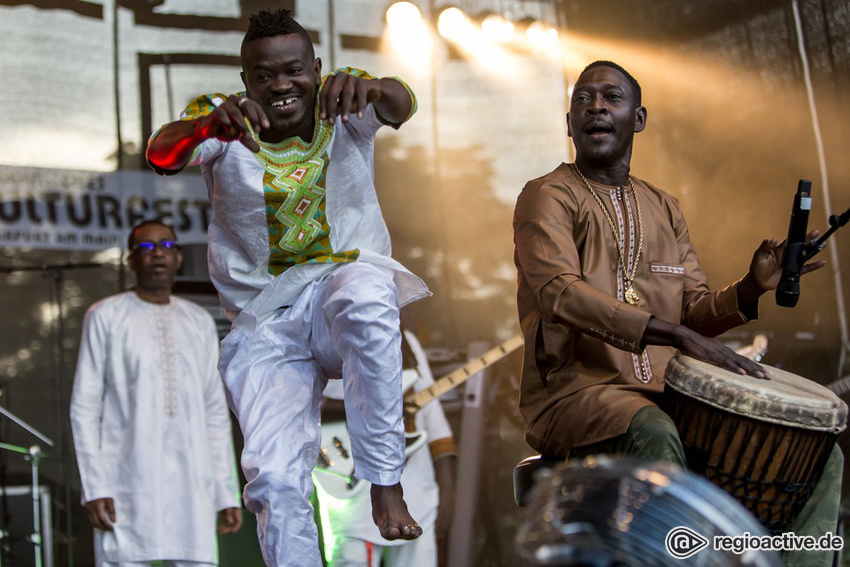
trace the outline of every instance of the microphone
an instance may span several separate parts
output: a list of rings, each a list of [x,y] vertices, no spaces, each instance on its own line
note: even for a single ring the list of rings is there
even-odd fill
[[[799,284],[800,272],[805,260],[805,256],[806,237],[809,213],[811,208],[811,181],[800,179],[794,199],[786,244],[782,259],[782,274],[776,290],[776,304],[785,307],[794,307],[797,303],[799,296]]]

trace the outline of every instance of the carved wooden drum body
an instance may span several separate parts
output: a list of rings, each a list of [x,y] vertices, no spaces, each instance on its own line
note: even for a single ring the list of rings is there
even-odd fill
[[[671,360],[666,371],[665,408],[677,426],[691,470],[703,475],[737,498],[770,530],[776,533],[787,531],[808,499],[821,475],[838,433],[846,427],[847,405],[830,391],[816,383],[776,368],[766,367],[772,379],[764,380],[739,375],[680,354]]]

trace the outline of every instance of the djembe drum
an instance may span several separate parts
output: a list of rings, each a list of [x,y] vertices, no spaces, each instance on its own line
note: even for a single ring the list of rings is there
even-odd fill
[[[816,383],[776,368],[766,367],[770,375],[770,381],[736,374],[680,354],[671,360],[666,371],[665,408],[677,426],[690,469],[703,475],[738,499],[773,533],[788,531],[819,480],[838,433],[846,427],[847,407],[836,395]]]

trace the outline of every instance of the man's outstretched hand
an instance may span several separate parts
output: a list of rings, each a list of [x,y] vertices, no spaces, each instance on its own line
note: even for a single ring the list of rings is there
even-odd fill
[[[767,239],[762,242],[753,255],[748,274],[752,279],[754,284],[763,292],[774,290],[778,285],[782,271],[782,258],[786,245],[786,241],[778,242],[774,239]],[[800,276],[819,269],[826,265],[824,260],[806,263],[801,269]],[[819,231],[813,230],[806,235],[806,244],[812,243],[819,235]]]
[[[760,379],[769,379],[769,375],[758,363],[740,355],[716,340],[705,337],[694,331],[682,325],[674,324],[655,317],[651,317],[645,330],[643,340],[645,344],[674,346],[683,354],[726,369],[737,374],[747,375]]]
[[[344,122],[349,122],[351,114],[356,114],[359,118],[363,118],[363,113],[369,103],[374,103],[381,99],[383,92],[381,79],[370,79],[356,76],[342,72],[337,72],[326,77],[319,95],[319,118],[333,124],[338,116]]]
[[[681,353],[691,357],[720,367],[737,374],[748,375],[755,378],[769,380],[769,375],[763,367],[754,361],[738,354],[733,350],[716,340],[704,337],[691,330],[686,339],[681,342],[678,347]]]
[[[238,141],[251,151],[255,153],[259,152],[259,146],[252,136],[252,130],[257,133],[271,125],[268,118],[260,104],[245,96],[231,95],[220,105],[214,111],[198,120],[198,128],[202,136],[206,139],[214,138],[224,141]]]

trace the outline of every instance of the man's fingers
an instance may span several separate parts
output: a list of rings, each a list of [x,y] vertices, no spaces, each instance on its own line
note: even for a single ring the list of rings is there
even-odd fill
[[[231,525],[231,533],[234,533],[240,529],[242,522],[242,517],[241,510],[237,508],[230,509]]]
[[[254,137],[254,133],[269,126],[269,122],[265,114],[257,103],[246,97],[238,97],[228,101],[228,109],[222,109],[220,117],[222,125],[226,125],[226,135],[218,138],[227,141],[238,140],[248,149],[254,153],[260,152],[260,148]]]
[[[262,108],[258,105],[254,105],[254,112],[256,115],[252,120],[252,124],[259,124],[261,129],[266,129],[270,128],[270,122],[266,114]]]
[[[338,114],[338,101],[342,87],[342,82],[346,75],[343,73],[338,73],[327,77],[321,91],[320,102],[320,119],[326,119],[333,125],[334,119]]]
[[[235,130],[234,133],[238,133],[239,137],[242,138],[246,136],[251,136],[251,129],[248,122],[246,120],[246,114],[242,112],[242,110],[237,108],[230,114],[231,122]]]
[[[236,103],[239,109],[248,120],[254,132],[259,133],[262,129],[266,129],[270,128],[270,123],[268,118],[261,105],[247,97],[243,97]]]
[[[361,119],[368,102],[369,92],[368,85],[369,81],[361,78],[348,75],[344,73],[338,73],[327,78],[323,86],[319,99],[320,105],[319,118],[333,124],[338,115],[344,122],[348,122],[352,114],[357,114]]]
[[[112,499],[101,499],[85,505],[90,523],[98,529],[110,531],[113,529],[113,523],[115,520],[114,504]]]
[[[735,354],[735,358],[731,363],[730,369],[740,374],[749,376],[760,379],[768,380],[770,379],[769,375],[763,367],[753,361],[739,355]]]
[[[687,348],[679,348],[683,353],[741,375],[748,375],[760,379],[770,380],[768,373],[757,363],[736,353],[731,349],[712,339],[702,339],[694,345],[695,349]]]
[[[251,135],[251,126],[246,122],[246,118],[254,125],[262,124],[262,120],[259,114],[261,110],[257,104],[247,97],[237,96],[230,96],[226,102],[214,110],[211,117],[217,123],[217,127],[211,128],[213,135],[223,141],[243,140]]]
[[[773,249],[777,247],[777,241],[774,239],[765,239],[761,244],[758,250],[768,252]]]
[[[214,125],[212,125],[213,133],[219,136],[223,133],[230,134],[235,131],[233,123],[230,115],[224,108],[217,108],[210,117],[213,119]]]
[[[113,523],[115,520],[114,510],[109,503],[105,503],[107,504],[103,506],[99,509],[100,522],[102,526],[101,530],[102,529],[109,530],[113,530]]]
[[[812,262],[803,266],[800,271],[801,275],[806,274],[810,272],[818,270],[826,265],[826,261],[824,260]]]
[[[355,96],[356,92],[353,78],[346,75],[346,81],[340,93],[339,100],[339,106],[338,111],[344,123],[350,121],[350,114],[356,110],[356,105]]]
[[[238,140],[248,149],[253,153],[257,153],[261,150],[259,145],[250,133],[242,133]]]
[[[237,508],[230,508],[223,511],[219,514],[218,533],[223,535],[237,532],[241,526],[241,511]]]
[[[368,103],[368,80],[359,80],[356,85],[356,91],[355,108],[353,109],[357,114],[358,118],[363,118],[363,113]]]

